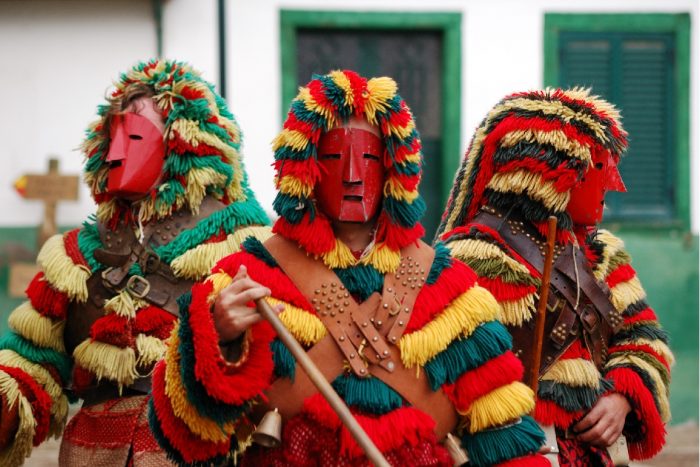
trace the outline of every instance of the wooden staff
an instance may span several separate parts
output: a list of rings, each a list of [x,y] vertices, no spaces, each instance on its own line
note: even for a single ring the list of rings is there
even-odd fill
[[[335,411],[342,422],[348,429],[357,442],[366,454],[368,459],[377,467],[391,467],[383,455],[356,420],[345,403],[338,395],[298,342],[291,334],[264,298],[255,301],[259,312],[272,326],[280,339],[287,347],[313,383]]]
[[[535,326],[535,346],[533,356],[533,364],[531,374],[530,386],[537,397],[538,386],[545,325],[548,299],[556,236],[557,218],[551,215],[548,219],[547,244],[545,254],[543,270]]]

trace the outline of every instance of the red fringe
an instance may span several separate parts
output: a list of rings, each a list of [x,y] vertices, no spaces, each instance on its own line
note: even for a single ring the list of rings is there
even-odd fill
[[[451,265],[443,270],[435,283],[423,286],[416,300],[413,311],[405,332],[407,334],[420,329],[442,312],[452,301],[476,285],[476,273],[460,261],[452,261]]]
[[[582,410],[572,412],[568,412],[564,409],[552,401],[549,400],[537,399],[535,408],[534,417],[541,425],[554,425],[564,430],[570,426],[573,423],[583,417],[584,413]]]
[[[17,382],[24,397],[28,399],[31,404],[33,415],[36,421],[35,434],[33,440],[33,445],[37,446],[46,439],[49,430],[50,420],[50,411],[52,403],[52,399],[44,389],[28,374],[21,369],[2,365],[0,369],[11,376]],[[7,419],[2,421],[6,423]]]
[[[168,152],[178,154],[192,153],[198,156],[222,156],[221,150],[202,142],[199,142],[197,146],[192,145],[187,141],[176,131],[172,130],[174,137],[168,140],[167,144]]]
[[[551,467],[551,463],[547,458],[542,455],[538,454],[532,454],[525,456],[514,459],[509,460],[505,462],[497,464],[497,467]]]
[[[168,338],[177,319],[174,315],[158,307],[151,305],[139,311],[133,321],[134,334],[145,334],[153,336],[163,340]]]
[[[321,180],[321,171],[318,164],[314,158],[311,158],[303,160],[291,160],[287,159],[274,161],[274,167],[280,178],[284,176],[291,176],[299,180],[306,185],[311,186],[315,186]]]
[[[54,289],[45,278],[44,273],[39,271],[34,277],[28,286],[25,292],[29,299],[32,306],[40,315],[45,316],[53,320],[65,320],[68,303],[68,298],[65,294]]]
[[[194,100],[204,98],[204,95],[202,91],[192,88],[188,86],[184,86],[180,91],[180,95],[184,98],[188,100]]]
[[[617,268],[607,276],[605,280],[608,285],[608,287],[612,288],[619,284],[619,283],[626,282],[632,279],[637,275],[635,271],[630,264],[623,264]]]
[[[608,351],[611,357],[613,353],[638,352],[643,352],[648,354],[652,356],[657,360],[663,364],[666,369],[670,372],[670,366],[666,360],[658,353],[654,349],[648,345],[642,344],[638,345],[632,344],[625,345],[621,345],[611,346]]]
[[[579,339],[572,344],[560,357],[559,360],[563,360],[570,359],[580,358],[591,361],[592,359],[590,352],[585,346],[583,340]]]
[[[400,128],[404,128],[408,125],[412,118],[411,114],[406,105],[404,101],[401,101],[401,108],[399,112],[392,112],[390,115],[389,121],[382,122],[382,134],[389,134],[389,124],[395,127]]]
[[[420,140],[414,139],[410,145],[411,146],[400,145],[394,148],[394,162],[401,164],[406,161],[407,156],[418,153],[421,149],[421,145]],[[410,178],[420,179],[419,175],[414,175]],[[392,166],[392,171],[395,170]]]
[[[353,101],[353,105],[355,109],[355,115],[360,116],[364,113],[367,98],[365,95],[367,88],[367,80],[351,70],[343,70],[343,72],[348,79],[352,90]]]
[[[420,223],[416,223],[412,228],[406,228],[392,223],[386,212],[382,211],[380,219],[377,223],[378,229],[377,228],[376,239],[377,243],[384,243],[390,250],[397,251],[422,238],[425,233],[424,227]]]
[[[318,105],[327,109],[331,111],[332,114],[336,114],[336,109],[332,102],[326,97],[325,92],[326,90],[321,80],[315,79],[308,83],[308,88],[311,96]]]
[[[615,391],[626,396],[633,406],[641,415],[638,420],[641,424],[643,439],[639,441],[630,441],[628,446],[631,460],[639,460],[651,458],[660,451],[665,443],[666,430],[655,404],[653,395],[636,372],[627,368],[615,368],[605,376],[615,383]]]
[[[208,298],[212,291],[212,284],[206,282],[195,285],[192,290],[189,324],[193,335],[194,351],[196,357],[195,366],[195,377],[206,388],[209,395],[225,403],[239,405],[261,394],[263,390],[269,386],[272,376],[273,367],[272,354],[269,346],[275,334],[267,322],[258,323],[252,327],[249,339],[249,352],[246,362],[238,368],[232,368],[225,363],[218,346],[219,337],[215,329]]]
[[[330,223],[326,217],[318,211],[313,221],[310,221],[310,214],[307,212],[302,220],[297,224],[290,224],[284,217],[280,217],[274,224],[272,231],[294,241],[298,242],[305,251],[313,255],[320,255],[329,251],[335,248],[335,237]]]
[[[478,279],[478,284],[489,290],[499,303],[503,301],[508,301],[517,300],[537,292],[537,288],[532,285],[526,285],[515,283],[504,282],[500,276],[492,279],[481,275]]]
[[[353,411],[353,415],[380,451],[387,452],[405,445],[414,446],[423,441],[435,439],[434,429],[435,421],[428,415],[413,407],[401,407],[381,416],[372,416]],[[364,457],[365,453],[358,445],[348,430],[341,423],[336,413],[322,396],[317,393],[307,399],[304,403],[304,411],[311,418],[323,426],[333,429],[342,429],[339,437],[340,445],[340,454],[351,458]]]
[[[68,256],[70,257],[74,264],[86,266],[87,268],[88,264],[79,248],[78,243],[78,234],[80,230],[78,227],[64,234],[64,247]]]
[[[524,371],[522,363],[512,352],[509,351],[488,361],[482,365],[461,375],[454,384],[444,385],[443,390],[452,401],[458,411],[465,412],[475,400],[498,388],[522,379]]]
[[[205,461],[213,457],[226,454],[229,450],[231,445],[227,442],[215,443],[201,439],[192,433],[181,419],[174,415],[170,402],[165,393],[165,361],[160,361],[155,368],[152,380],[153,387],[152,391],[153,405],[161,430],[171,444],[178,452],[186,462]]]
[[[75,364],[73,370],[73,376],[72,381],[76,392],[80,392],[94,385],[96,381],[95,380],[95,375],[88,370],[77,364]]]
[[[134,346],[134,338],[132,334],[132,325],[130,319],[114,314],[109,314],[100,318],[93,323],[90,329],[90,337],[94,340],[102,342],[123,348]]]
[[[509,172],[524,168],[531,172],[541,174],[544,180],[549,181],[554,181],[554,186],[557,192],[562,193],[570,190],[576,183],[578,179],[579,171],[568,167],[567,163],[563,163],[553,169],[544,161],[528,158],[510,161],[497,168],[500,173]]]
[[[652,309],[647,307],[638,313],[634,315],[629,317],[625,317],[624,320],[625,325],[628,325],[636,323],[645,321],[657,323],[658,319],[655,313]]]

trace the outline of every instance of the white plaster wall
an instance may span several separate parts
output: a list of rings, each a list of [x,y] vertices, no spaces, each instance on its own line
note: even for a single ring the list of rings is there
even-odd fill
[[[43,215],[41,202],[22,200],[13,188],[13,181],[26,172],[46,172],[48,155],[57,155],[62,173],[81,173],[83,157],[78,149],[88,123],[95,119],[97,106],[118,74],[140,59],[145,59],[156,55],[156,39],[151,2],[147,0],[115,0],[98,2],[87,0],[2,0],[0,4],[0,88],[2,92],[0,119],[0,227],[38,225]],[[96,209],[87,190],[81,182],[80,201],[59,203],[57,217],[59,225],[78,224]]]
[[[245,156],[252,187],[268,210],[274,198],[272,160],[270,142],[281,127],[280,115],[281,71],[279,33],[279,9],[378,11],[446,11],[462,13],[462,154],[473,131],[488,110],[504,96],[512,92],[541,87],[543,83],[543,38],[544,16],[546,12],[640,12],[690,13],[692,31],[691,104],[692,210],[693,231],[697,233],[700,217],[700,184],[697,146],[698,136],[698,63],[696,59],[699,42],[696,27],[699,9],[697,0],[541,0],[388,0],[381,2],[370,0],[257,0],[228,3],[228,100],[243,129],[245,137]]]

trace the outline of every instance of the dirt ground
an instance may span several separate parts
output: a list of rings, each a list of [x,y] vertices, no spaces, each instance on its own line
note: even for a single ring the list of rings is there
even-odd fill
[[[667,446],[660,454],[653,459],[640,463],[633,463],[631,467],[699,467],[699,460],[698,425],[694,422],[669,427],[668,431]],[[50,440],[35,449],[25,465],[31,467],[53,467],[57,465],[59,440]]]

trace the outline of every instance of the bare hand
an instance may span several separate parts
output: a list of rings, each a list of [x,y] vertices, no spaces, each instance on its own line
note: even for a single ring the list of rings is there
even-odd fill
[[[573,427],[577,439],[584,442],[603,448],[610,446],[617,440],[622,433],[627,415],[632,409],[625,396],[617,393],[612,393],[600,398],[586,416]]]
[[[249,302],[269,296],[272,292],[268,288],[254,281],[248,276],[246,267],[241,265],[231,284],[222,290],[216,299],[213,309],[213,317],[215,326],[221,342],[229,342],[235,340],[253,325],[263,319],[256,309],[246,306]],[[283,304],[274,308],[277,313],[282,312]]]

